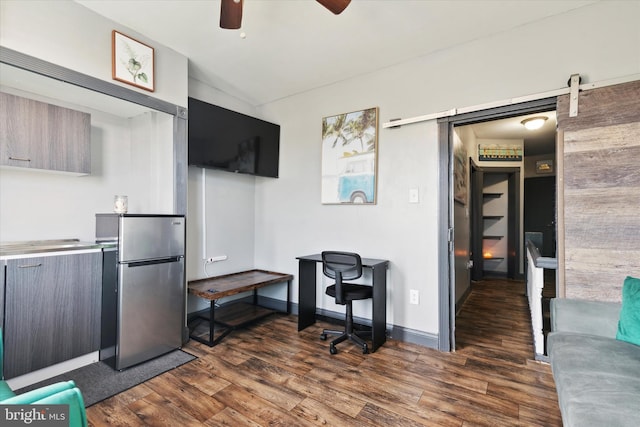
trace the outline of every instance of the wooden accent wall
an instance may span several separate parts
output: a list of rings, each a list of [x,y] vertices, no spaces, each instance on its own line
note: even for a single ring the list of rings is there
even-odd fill
[[[579,96],[579,109],[577,117],[569,117],[569,95],[559,97],[557,108],[559,134],[564,135],[563,148],[563,181],[564,228],[564,253],[559,255],[564,261],[564,297],[620,302],[623,279],[628,275],[640,278],[640,81],[627,83],[581,92]]]

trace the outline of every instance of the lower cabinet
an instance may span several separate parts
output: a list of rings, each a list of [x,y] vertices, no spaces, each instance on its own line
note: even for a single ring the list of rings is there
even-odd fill
[[[102,252],[82,253],[7,260],[5,283],[4,350],[4,377],[8,379],[99,350],[100,342],[100,315]]]

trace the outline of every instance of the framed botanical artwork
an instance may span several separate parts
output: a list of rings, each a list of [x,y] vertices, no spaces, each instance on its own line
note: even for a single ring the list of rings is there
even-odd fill
[[[125,35],[113,29],[112,34],[112,79],[120,81],[153,92],[154,90],[154,49],[147,45]]]
[[[376,204],[377,165],[378,107],[326,117],[322,120],[322,174],[321,203],[326,204]]]

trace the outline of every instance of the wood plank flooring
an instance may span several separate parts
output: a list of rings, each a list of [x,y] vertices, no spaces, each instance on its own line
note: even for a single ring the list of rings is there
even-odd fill
[[[554,383],[548,365],[531,360],[533,352],[527,304],[522,283],[504,280],[493,280],[477,283],[457,318],[457,352],[447,353],[390,339],[375,353],[363,355],[354,344],[344,343],[338,345],[338,355],[329,355],[328,343],[319,339],[321,328],[330,326],[322,321],[298,333],[296,316],[274,315],[246,329],[234,332],[218,345],[210,348],[191,340],[183,350],[198,356],[196,360],[166,373],[87,409],[89,424],[95,426],[364,426],[562,426]]]

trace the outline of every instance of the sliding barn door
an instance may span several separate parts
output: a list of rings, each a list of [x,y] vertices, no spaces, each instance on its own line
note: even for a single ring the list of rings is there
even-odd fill
[[[569,117],[569,95],[559,97],[557,106],[559,143],[560,166],[563,170],[559,186],[561,210],[559,219],[562,247],[559,252],[560,271],[565,275],[560,278],[559,296],[608,301],[620,301],[623,280],[628,274],[640,278],[640,81],[627,83],[579,92],[578,117]]]

